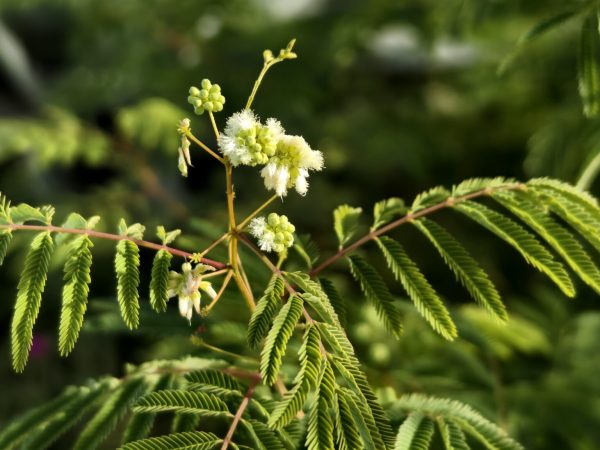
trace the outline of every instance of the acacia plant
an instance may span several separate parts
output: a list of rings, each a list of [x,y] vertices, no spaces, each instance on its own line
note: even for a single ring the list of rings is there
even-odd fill
[[[182,118],[178,130],[181,139],[178,167],[184,177],[192,167],[191,144],[206,152],[224,170],[229,230],[202,251],[190,253],[172,246],[181,231],[157,228],[158,243],[144,239],[144,225],[119,223],[117,235],[94,230],[99,217],[86,219],[74,213],[61,225],[53,225],[53,207],[12,206],[5,197],[0,203],[0,260],[4,259],[14,233],[35,232],[20,276],[11,330],[12,365],[17,373],[25,370],[52,254],[59,247],[68,247],[58,339],[59,352],[65,357],[73,350],[83,324],[91,278],[93,240],[104,239],[116,241],[115,271],[118,303],[123,321],[131,330],[139,326],[140,246],[155,250],[148,296],[153,311],[165,312],[170,298],[176,298],[183,320],[191,321],[194,312],[205,317],[215,308],[229,308],[222,294],[236,285],[251,314],[247,329],[247,347],[259,353],[259,361],[241,363],[193,356],[176,360],[154,360],[128,369],[125,376],[95,379],[83,386],[66,388],[59,397],[18,417],[0,431],[0,448],[40,449],[48,447],[66,431],[86,418],[73,448],[80,450],[95,449],[118,428],[123,450],[180,449],[425,449],[434,444],[449,449],[467,449],[473,442],[491,449],[513,450],[523,448],[502,429],[465,404],[453,400],[408,393],[397,395],[395,400],[382,402],[367,378],[346,334],[347,318],[344,300],[326,274],[332,264],[344,261],[364,296],[374,307],[391,338],[401,339],[403,318],[400,309],[376,263],[355,252],[366,245],[375,247],[424,320],[440,335],[451,342],[459,333],[447,306],[408,253],[393,235],[408,226],[419,230],[477,304],[500,322],[508,320],[506,307],[488,274],[457,239],[434,219],[437,211],[445,209],[457,212],[457,218],[472,221],[515,249],[530,265],[548,277],[567,297],[575,296],[573,274],[600,294],[600,272],[586,248],[600,250],[600,208],[595,198],[573,186],[553,179],[534,179],[524,182],[503,178],[469,179],[450,188],[436,187],[420,194],[410,204],[395,196],[374,204],[371,220],[358,208],[342,204],[333,213],[338,252],[319,260],[311,246],[299,239],[287,217],[276,212],[262,214],[288,195],[307,194],[309,176],[325,167],[327,158],[299,136],[288,135],[277,119],[260,120],[251,108],[264,76],[273,65],[295,57],[292,41],[276,55],[267,50],[263,54],[264,64],[244,108],[228,117],[224,130],[219,130],[214,115],[224,109],[225,99],[219,86],[206,79],[189,90],[188,100],[197,115],[208,115],[218,147],[212,148],[193,133],[190,119]],[[245,219],[237,216],[233,175],[239,166],[256,167],[272,195]],[[259,286],[244,270],[242,246],[272,273],[267,286]],[[303,270],[288,270],[288,251],[294,247],[306,262]],[[224,262],[209,258],[217,246],[227,246],[229,256]],[[368,233],[356,237],[360,221],[371,223]],[[157,424],[173,419],[171,434]],[[264,292],[256,302],[254,294]],[[220,342],[206,343],[217,348]]]

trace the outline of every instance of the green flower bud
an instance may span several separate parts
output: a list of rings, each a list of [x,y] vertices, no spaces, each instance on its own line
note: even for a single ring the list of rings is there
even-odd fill
[[[212,84],[208,79],[203,79],[201,82],[201,84],[202,88],[207,90],[211,88]]]
[[[200,92],[200,91],[197,87],[193,86],[189,88],[189,95],[192,96],[198,96]]]

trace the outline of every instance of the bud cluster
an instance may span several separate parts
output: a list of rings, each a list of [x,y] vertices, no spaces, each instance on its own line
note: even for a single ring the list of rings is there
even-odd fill
[[[258,239],[260,249],[267,252],[273,251],[277,253],[284,253],[287,249],[293,245],[294,238],[295,226],[289,222],[288,218],[284,215],[279,215],[275,213],[270,213],[267,218],[259,217],[252,220],[249,227],[251,234]]]
[[[225,98],[221,93],[221,87],[217,84],[213,84],[207,79],[203,79],[201,83],[201,90],[193,85],[189,90],[188,103],[194,106],[194,112],[199,115],[202,115],[205,111],[212,112],[219,112],[223,110],[223,106],[225,102]]]

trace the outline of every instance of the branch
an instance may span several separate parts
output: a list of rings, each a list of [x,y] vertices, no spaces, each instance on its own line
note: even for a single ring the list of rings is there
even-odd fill
[[[237,411],[222,444],[221,450],[226,450],[231,442],[235,431],[238,425],[241,420],[243,414],[248,405],[256,387],[262,378],[258,377],[253,380],[253,382],[249,387]]]
[[[310,277],[314,277],[335,262],[364,244],[406,223],[425,216],[445,208],[450,207],[458,203],[483,196],[491,195],[494,191],[504,189],[512,190],[521,189],[525,186],[521,183],[513,183],[493,188],[488,188],[457,197],[451,197],[442,202],[420,210],[414,213],[411,212],[379,229],[371,231],[347,247],[341,249],[314,269],[309,272]]]
[[[51,225],[36,225],[14,224],[0,224],[0,229],[19,230],[44,231],[73,234],[86,235],[102,239],[117,241],[126,240],[134,242],[138,246],[149,248],[155,250],[164,250],[174,255],[189,259],[193,254],[188,252],[148,241],[136,239],[130,237],[86,229],[79,229],[59,227]],[[217,269],[223,269],[228,266],[224,263],[205,258],[201,258],[201,262],[212,266]]]

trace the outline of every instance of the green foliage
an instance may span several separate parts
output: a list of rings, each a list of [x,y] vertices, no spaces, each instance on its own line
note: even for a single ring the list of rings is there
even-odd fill
[[[354,207],[347,205],[342,205],[334,210],[334,227],[339,243],[340,247],[343,247],[353,236],[357,229],[360,216],[362,213],[362,208]]]
[[[404,411],[410,411],[408,417],[400,428],[396,443],[396,449],[409,448],[429,448],[429,444],[433,430],[433,419],[438,422],[446,448],[465,448],[463,432],[469,435],[487,448],[497,450],[523,450],[522,446],[511,438],[500,428],[492,423],[470,407],[458,401],[425,396],[421,394],[412,394],[401,397],[392,407],[392,414]],[[404,440],[415,443],[407,447]],[[450,442],[455,444],[449,447]]]
[[[467,251],[450,233],[433,221],[426,219],[420,219],[412,223],[432,242],[446,263],[454,273],[463,286],[467,289],[474,299],[494,316],[503,321],[508,320],[506,310],[496,289],[484,271]]]
[[[440,335],[447,339],[452,340],[457,336],[457,330],[448,310],[444,305],[442,301],[415,264],[408,256],[400,244],[392,239],[387,237],[380,237],[377,242],[390,268],[398,281],[400,281],[409,296],[421,314]]]
[[[374,220],[372,228],[374,230],[386,225],[394,219],[406,213],[407,209],[402,199],[394,197],[375,203],[373,211]]]
[[[27,362],[33,339],[33,327],[38,316],[42,295],[46,282],[49,263],[54,247],[50,232],[41,232],[33,240],[26,258],[25,263],[18,286],[17,299],[15,305],[15,310],[11,330],[11,343],[13,368],[18,372],[22,372]]]
[[[280,276],[273,275],[263,295],[258,302],[256,308],[252,314],[248,327],[247,336],[247,341],[252,348],[257,348],[262,340],[267,334],[271,323],[276,313],[280,303],[280,299],[284,292],[284,283]]]
[[[283,356],[286,351],[288,342],[303,311],[303,301],[301,297],[297,296],[292,296],[281,309],[273,321],[273,326],[270,330],[266,338],[265,344],[261,353],[261,360],[260,369],[265,383],[270,385],[275,383],[282,361]]]
[[[172,258],[172,254],[171,254],[165,250],[159,250],[154,257],[152,269],[150,288],[150,303],[153,309],[157,312],[162,312],[166,311],[168,299],[168,291],[169,271]]]
[[[139,277],[139,250],[137,245],[133,242],[129,240],[121,240],[117,245],[116,249],[115,264],[115,270],[117,278],[117,295],[122,317],[126,325],[131,329],[137,328],[139,324],[139,295],[138,288],[140,280]]]
[[[598,28],[598,22],[597,11],[593,11],[584,20],[581,32],[578,73],[579,85],[579,92],[582,99],[584,114],[588,117],[596,117],[600,111],[600,62],[599,58],[600,46],[600,38]]]
[[[62,356],[66,356],[72,351],[78,338],[84,318],[87,307],[89,288],[91,281],[90,270],[91,272],[92,259],[91,248],[93,244],[87,235],[82,235],[71,244],[72,250],[68,260],[64,267],[64,278],[65,284],[63,288],[62,301],[62,306],[59,330],[59,351]]]
[[[321,368],[317,384],[317,388],[313,404],[310,410],[308,421],[307,439],[306,442],[308,450],[334,450],[334,435],[333,422],[331,414],[335,399],[335,382],[333,370],[327,360],[321,361]]]
[[[223,441],[217,438],[214,434],[205,432],[183,432],[160,437],[152,438],[130,443],[120,447],[120,450],[208,450],[212,450]]]
[[[387,329],[399,338],[402,332],[401,316],[399,310],[394,306],[395,301],[381,277],[378,273],[368,262],[358,255],[354,255],[349,258],[350,270],[359,283],[368,300],[375,306]]]

